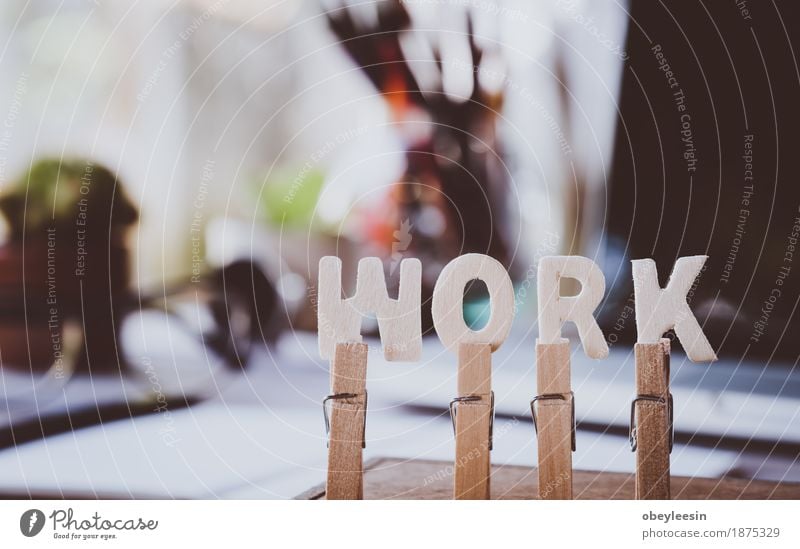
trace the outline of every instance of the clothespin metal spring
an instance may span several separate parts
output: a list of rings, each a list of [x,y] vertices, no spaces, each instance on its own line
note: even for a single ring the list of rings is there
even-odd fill
[[[484,397],[477,395],[468,395],[466,396],[456,397],[449,403],[449,408],[454,434],[456,433],[456,422],[457,406],[459,403],[470,402],[478,402],[482,401]],[[491,415],[489,427],[489,450],[493,450],[493,430],[495,414],[495,402],[494,391],[490,391],[490,401]]]
[[[358,397],[360,395],[353,393],[340,393],[329,395],[322,401],[323,412],[325,425],[326,441],[327,446],[330,447],[330,442],[329,438],[330,430],[329,405],[327,404],[331,401],[349,399]],[[366,423],[366,414],[368,395],[366,389],[364,392],[365,401],[364,406],[365,413],[363,430],[362,435],[362,449],[366,447],[365,443]]]
[[[538,436],[538,427],[536,409],[535,405],[537,401],[548,400],[567,400],[566,395],[559,393],[553,393],[551,394],[546,394],[538,395],[530,401],[530,407],[535,431]],[[571,448],[573,452],[576,451],[576,426],[575,409],[574,392],[570,392],[571,402],[571,422],[572,426],[571,431]]]
[[[655,402],[663,405],[667,405],[669,426],[669,452],[672,452],[674,441],[674,422],[673,397],[670,392],[667,398],[651,395],[638,395],[631,403],[629,435],[629,440],[632,452],[636,452],[637,446],[636,404],[641,401]]]

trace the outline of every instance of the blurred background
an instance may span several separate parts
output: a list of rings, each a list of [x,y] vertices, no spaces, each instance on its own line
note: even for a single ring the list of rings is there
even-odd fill
[[[455,392],[455,359],[441,347],[430,321],[430,295],[441,267],[468,251],[489,254],[507,266],[515,285],[516,315],[512,334],[493,359],[497,413],[493,462],[535,466],[536,444],[528,404],[535,393],[536,266],[545,255],[578,254],[593,258],[606,274],[607,291],[597,315],[612,351],[608,360],[590,362],[577,347],[572,358],[578,425],[576,468],[632,472],[635,463],[627,441],[635,334],[630,259],[653,257],[664,285],[677,257],[698,254],[711,256],[688,299],[721,360],[713,365],[688,364],[676,340],[672,366],[676,437],[672,474],[800,482],[799,266],[800,170],[793,160],[799,135],[798,7],[791,2],[702,4],[673,1],[504,0],[306,1],[193,0],[158,2],[6,0],[0,7],[0,413],[0,497],[292,497],[324,479],[326,448],[320,401],[328,394],[328,365],[316,352],[316,271],[325,254],[343,258],[345,291],[352,292],[358,258],[376,256],[383,259],[391,295],[396,289],[401,259],[415,257],[423,263],[423,360],[410,365],[384,362],[374,319],[363,319],[370,346],[367,455],[452,460],[452,432],[447,407]],[[479,328],[488,314],[485,287],[474,283],[465,293],[464,319]]]

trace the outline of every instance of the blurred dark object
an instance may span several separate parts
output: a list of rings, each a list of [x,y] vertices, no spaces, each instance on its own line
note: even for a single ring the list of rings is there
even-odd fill
[[[749,14],[743,14],[734,4],[632,0],[626,50],[630,55],[623,78],[609,201],[606,275],[612,290],[602,310],[601,323],[611,342],[635,339],[630,259],[654,257],[664,285],[677,256],[700,254],[711,256],[688,298],[709,339],[720,355],[772,357],[795,360],[800,352],[800,325],[796,311],[800,294],[800,266],[796,249],[800,220],[800,166],[795,159],[800,141],[800,81],[794,50],[800,39],[800,3],[748,3]]]
[[[377,18],[373,26],[353,14],[357,6],[332,9],[327,13],[331,28],[344,48],[384,98],[407,141],[406,172],[389,197],[389,202],[376,213],[377,224],[367,233],[384,248],[391,276],[403,257],[418,257],[423,262],[423,329],[431,327],[429,302],[436,277],[445,263],[459,255],[472,252],[489,254],[510,269],[512,259],[507,238],[511,229],[506,207],[509,185],[496,132],[496,119],[502,104],[502,94],[489,92],[478,81],[484,53],[474,40],[472,22],[466,11],[467,31],[464,40],[468,41],[470,59],[453,61],[472,74],[472,91],[468,97],[450,97],[443,89],[443,63],[437,37],[434,33],[412,30],[410,17],[402,2],[392,0],[376,2]],[[401,44],[402,34],[417,33],[414,38],[427,41],[432,51],[437,83],[427,89],[421,88],[411,69]]]
[[[10,239],[0,249],[0,347],[4,363],[46,370],[63,349],[59,334],[65,320],[76,319],[82,324],[84,333],[84,349],[80,356],[78,367],[105,370],[118,368],[122,360],[117,351],[115,333],[120,316],[116,311],[128,290],[130,265],[126,233],[138,218],[137,211],[125,194],[115,175],[104,167],[87,160],[46,159],[38,162],[0,197],[0,210],[8,222]]]
[[[254,341],[273,343],[283,327],[278,310],[278,295],[274,286],[261,269],[253,261],[239,260],[214,273],[213,282],[216,288],[216,301],[212,307],[213,314],[219,326],[223,328],[215,343],[222,355],[228,358],[230,363],[236,363],[248,355]]]
[[[184,324],[188,332],[196,334],[199,343],[208,347],[224,359],[226,365],[243,369],[246,365],[255,342],[266,344],[274,342],[283,327],[278,309],[278,294],[273,284],[254,261],[238,260],[222,268],[212,270],[195,281],[189,281],[169,287],[155,295],[141,295],[139,306],[143,309],[162,309]],[[197,326],[198,306],[207,309],[210,322]]]

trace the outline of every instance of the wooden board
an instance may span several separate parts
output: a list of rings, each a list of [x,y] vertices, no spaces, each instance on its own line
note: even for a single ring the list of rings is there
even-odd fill
[[[378,458],[365,463],[364,486],[364,499],[453,499],[453,462]],[[671,494],[673,499],[800,499],[800,483],[778,483],[737,479],[723,479],[671,477]],[[575,499],[635,499],[634,474],[573,471],[573,492]],[[519,466],[500,466],[494,465],[491,474],[491,499],[538,499],[537,469]],[[325,499],[325,486],[320,485],[301,494],[295,499]]]

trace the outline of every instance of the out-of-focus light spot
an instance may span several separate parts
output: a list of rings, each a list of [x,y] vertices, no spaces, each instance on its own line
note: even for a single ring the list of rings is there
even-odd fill
[[[351,197],[349,192],[343,192],[326,188],[323,193],[319,201],[317,210],[320,220],[327,224],[333,224],[337,223],[344,218],[351,203]]]
[[[503,62],[501,56],[493,53],[487,53],[482,60],[478,76],[480,86],[486,90],[491,94],[496,94],[502,91],[505,86],[507,77],[505,71],[507,66]]]
[[[279,277],[278,290],[285,303],[293,303],[303,299],[306,291],[306,286],[304,278],[296,273],[288,272]]]
[[[457,32],[446,32],[441,35],[443,83],[443,90],[450,99],[457,102],[465,102],[471,97],[473,90],[473,74],[474,68],[471,64],[457,61],[471,59],[469,44],[464,34]]]
[[[444,216],[439,209],[433,206],[428,205],[423,207],[416,222],[418,231],[426,236],[431,237],[437,237],[443,234],[446,225]]]

